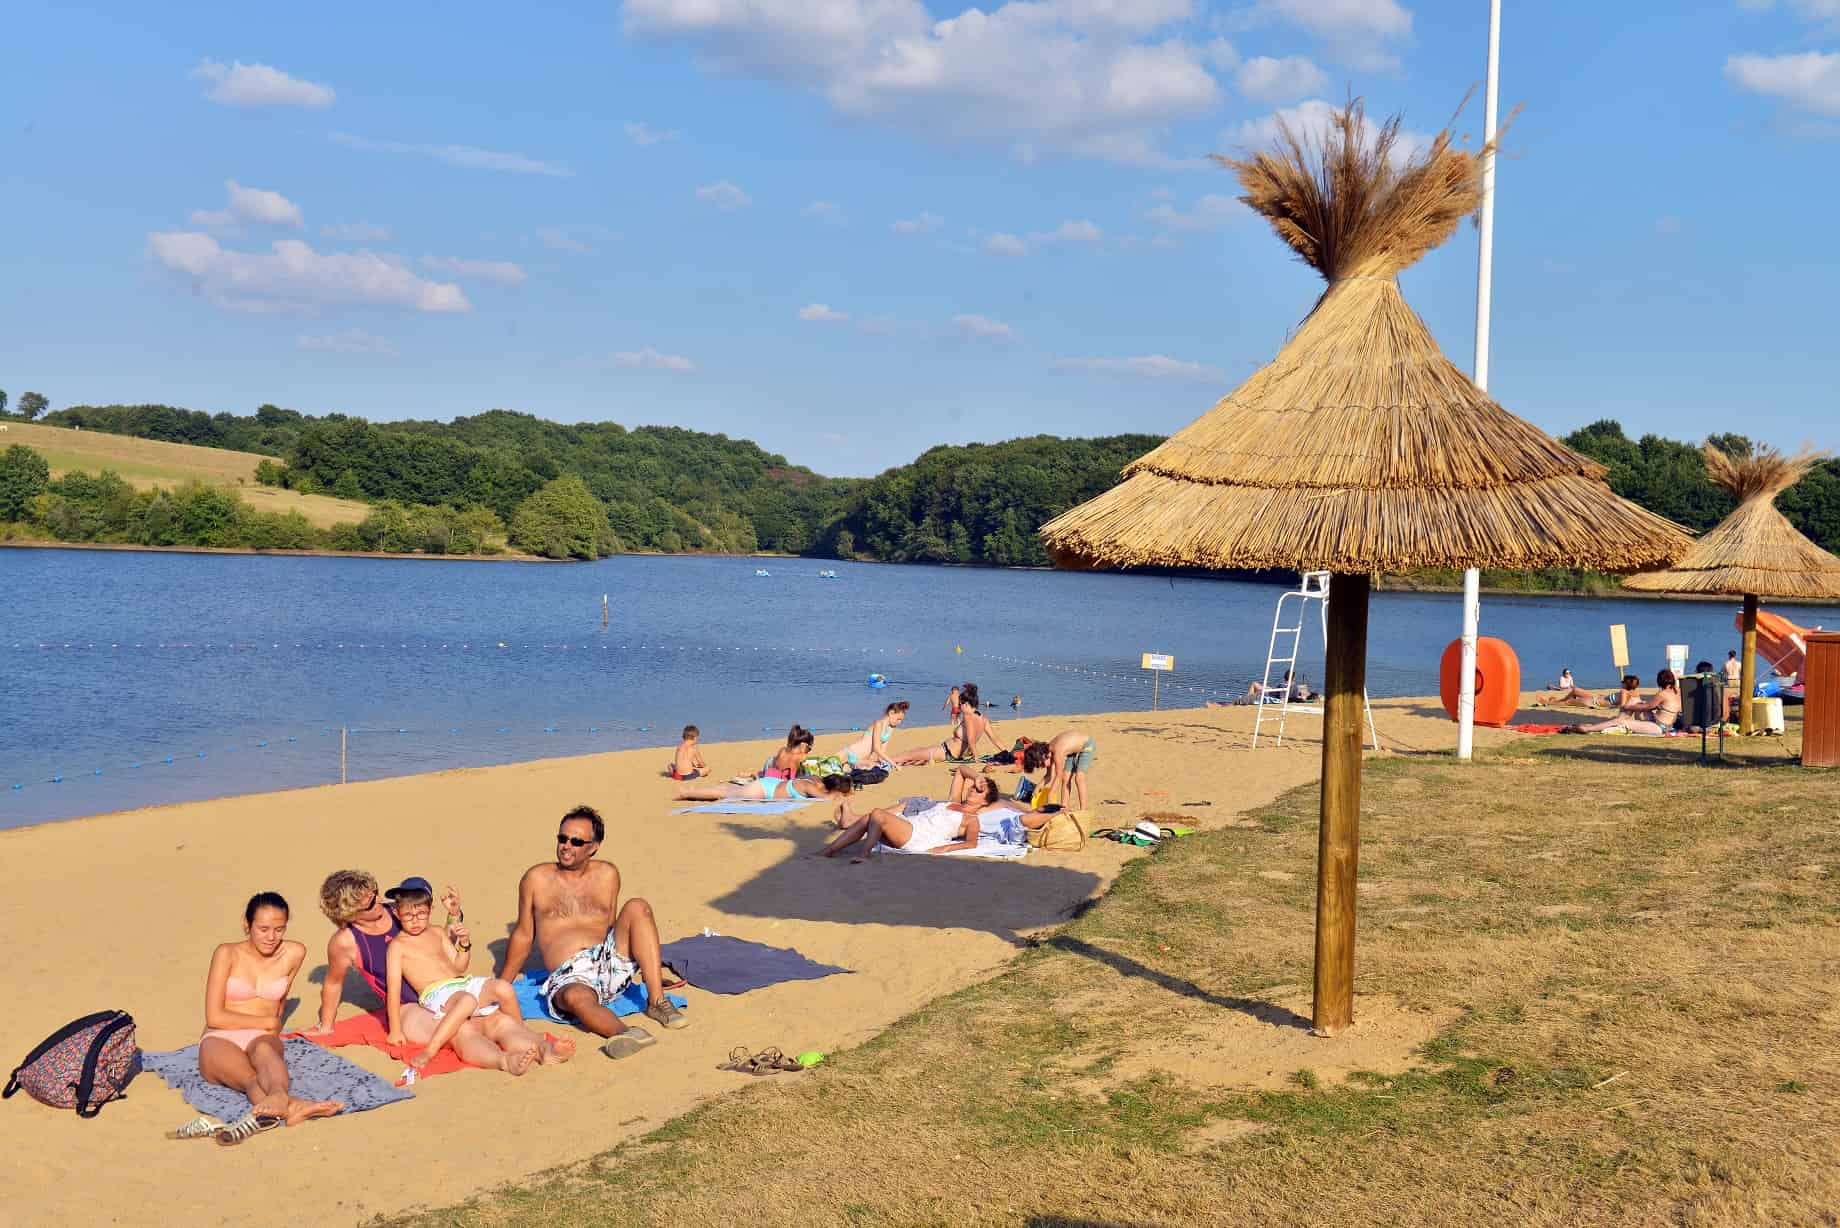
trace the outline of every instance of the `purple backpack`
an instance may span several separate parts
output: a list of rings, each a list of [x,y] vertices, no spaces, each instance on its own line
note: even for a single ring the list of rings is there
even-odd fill
[[[80,1118],[96,1117],[105,1103],[123,1095],[128,1084],[141,1069],[134,1018],[124,1011],[109,1010],[91,1014],[65,1025],[37,1046],[11,1074],[0,1097],[9,1098],[22,1089],[36,1100],[51,1107],[74,1108]]]

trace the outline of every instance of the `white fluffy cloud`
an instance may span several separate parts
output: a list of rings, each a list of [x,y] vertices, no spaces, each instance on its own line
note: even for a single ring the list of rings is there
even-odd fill
[[[1810,51],[1783,55],[1742,54],[1729,57],[1724,68],[1727,79],[1748,92],[1780,99],[1795,108],[1827,115],[1840,115],[1840,53]]]
[[[423,279],[397,258],[370,252],[318,253],[305,240],[277,240],[268,251],[243,252],[224,248],[210,235],[193,232],[158,232],[148,235],[148,256],[157,266],[190,282],[196,291],[224,309],[250,311],[304,310],[325,306],[374,306],[429,313],[468,312],[472,306],[458,285]]]
[[[951,322],[955,331],[962,337],[977,339],[1012,340],[1016,335],[1010,324],[978,314],[967,314],[955,315]]]
[[[1840,0],[1786,0],[1785,6],[1803,20],[1822,25],[1830,29],[1840,29]],[[1753,11],[1766,11],[1775,7],[1775,0],[1739,0],[1739,7]]]
[[[399,353],[394,344],[387,339],[376,336],[358,328],[353,328],[342,332],[325,335],[300,335],[296,337],[296,348],[303,351],[384,356],[395,356]]]
[[[943,217],[924,210],[914,218],[895,220],[890,227],[893,232],[902,235],[911,235],[931,232],[940,228],[944,221]]]
[[[649,346],[633,351],[618,351],[611,355],[612,366],[627,369],[650,369],[680,372],[692,372],[696,370],[695,364],[688,357],[662,352]]]
[[[1224,379],[1224,372],[1218,367],[1197,362],[1179,360],[1159,354],[1120,358],[1100,357],[1064,357],[1053,360],[1053,367],[1111,375],[1153,379],[1175,379],[1217,382]]]
[[[722,180],[695,188],[696,199],[723,209],[737,209],[745,207],[753,203],[746,192],[733,182]]]
[[[1067,220],[1052,231],[1032,233],[1030,237],[1032,241],[1052,243],[1094,243],[1102,241],[1103,233],[1097,225],[1088,220]]]
[[[800,308],[797,313],[797,318],[802,321],[827,323],[848,321],[850,317],[848,313],[837,311],[822,303],[813,303]]]
[[[833,202],[826,200],[814,200],[800,210],[802,216],[820,218],[827,218],[835,216],[840,208]]]
[[[305,224],[300,207],[277,192],[243,187],[233,180],[227,180],[228,208],[220,210],[196,210],[189,216],[192,224],[220,228],[230,227],[242,223],[300,228]]]
[[[1327,75],[1308,58],[1300,56],[1278,57],[1259,56],[1241,63],[1236,73],[1235,83],[1240,92],[1255,100],[1265,102],[1283,102],[1319,93],[1330,84]]]
[[[248,107],[267,106],[330,107],[336,99],[336,92],[329,86],[299,79],[269,65],[234,62],[228,65],[205,57],[189,74],[191,78],[211,83],[205,95],[208,100],[223,105]]]
[[[1174,204],[1166,202],[1155,206],[1145,212],[1143,219],[1164,230],[1193,231],[1208,230],[1233,223],[1246,215],[1245,206],[1235,198],[1224,194],[1206,194],[1199,198],[1190,210],[1184,211]]]
[[[816,93],[842,115],[905,129],[947,144],[1005,147],[1026,161],[1049,153],[1155,165],[1166,160],[1156,149],[1162,127],[1204,115],[1218,105],[1221,91],[1207,66],[1211,53],[1180,36],[1197,9],[1192,0],[1015,0],[989,8],[965,7],[954,16],[936,20],[923,0],[623,0],[624,29],[632,38],[686,41],[714,71],[769,77]]]
[[[352,223],[327,225],[320,227],[320,232],[323,237],[339,241],[352,242],[385,242],[391,240],[391,232],[384,226],[360,222]]]
[[[448,257],[423,256],[420,260],[421,267],[431,272],[443,273],[463,281],[470,280],[506,285],[522,284],[529,279],[527,273],[516,262]]]
[[[558,227],[539,227],[534,233],[539,242],[555,250],[576,254],[587,253],[591,246]]]
[[[571,178],[575,172],[561,165],[529,157],[520,153],[489,150],[461,144],[415,143],[375,140],[348,133],[330,133],[330,139],[335,143],[352,149],[401,157],[427,159],[466,169]]]
[[[1314,36],[1331,59],[1366,71],[1397,69],[1398,57],[1389,50],[1389,44],[1408,41],[1412,33],[1412,14],[1395,0],[1260,0],[1251,8],[1235,16],[1239,24],[1285,24],[1300,28]]]
[[[680,134],[677,130],[662,131],[653,129],[641,120],[624,124],[624,132],[632,142],[643,147],[665,142],[676,139]]]
[[[985,243],[985,249],[994,254],[1013,257],[1018,257],[1026,254],[1027,248],[1023,240],[1014,234],[1000,232],[990,236]]]

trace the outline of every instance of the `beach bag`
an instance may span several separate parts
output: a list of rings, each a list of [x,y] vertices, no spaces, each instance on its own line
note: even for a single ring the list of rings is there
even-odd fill
[[[849,774],[853,787],[859,788],[882,783],[887,779],[889,772],[887,768],[878,766],[870,768],[861,767],[850,770]]]
[[[1084,848],[1086,835],[1074,811],[1063,809],[1047,815],[1046,820],[1041,826],[1029,829],[1027,839],[1030,847],[1046,851],[1078,851]]]
[[[10,1098],[21,1089],[40,1103],[57,1108],[74,1108],[80,1118],[94,1118],[106,1103],[123,1095],[127,1086],[141,1069],[135,1021],[126,1011],[107,1010],[82,1017],[65,1025],[36,1047],[9,1076],[0,1098]]]

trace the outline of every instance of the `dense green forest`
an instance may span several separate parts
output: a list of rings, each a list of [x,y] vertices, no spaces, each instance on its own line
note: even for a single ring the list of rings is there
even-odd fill
[[[374,423],[340,414],[315,417],[266,404],[251,415],[209,414],[160,405],[66,407],[42,417],[43,423],[266,454],[276,459],[257,468],[259,481],[375,503],[365,537],[395,546],[360,545],[346,532],[337,548],[431,548],[412,541],[486,543],[502,533],[515,548],[555,557],[589,557],[623,550],[737,552],[769,550],[842,558],[1005,565],[1046,564],[1035,530],[1046,520],[1112,485],[1123,466],[1161,441],[1150,434],[1072,440],[1043,435],[997,443],[937,447],[870,480],[827,478],[746,441],[677,428],[558,423],[499,409],[447,423],[416,421]],[[1733,499],[1707,479],[1697,445],[1648,434],[1632,441],[1615,420],[1602,420],[1565,436],[1564,443],[1606,465],[1613,490],[1699,533],[1732,511]],[[1776,502],[1794,525],[1829,550],[1840,550],[1840,462],[1827,461]],[[1533,576],[1491,575],[1484,582],[1539,588],[1591,588],[1604,581],[1581,573],[1556,571]],[[1751,446],[1742,435],[1720,435],[1711,442],[1738,453]],[[48,494],[74,504],[88,497],[51,482]],[[60,511],[65,528],[101,522]]]

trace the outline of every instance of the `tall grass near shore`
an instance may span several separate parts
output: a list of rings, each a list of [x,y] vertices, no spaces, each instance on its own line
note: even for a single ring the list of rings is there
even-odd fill
[[[1209,1069],[1234,1067],[1236,1048],[1295,1028],[1283,1007],[1309,979],[1316,794],[1306,787],[1233,824],[1169,844],[1130,867],[1111,893],[989,981],[940,1000],[815,1072],[759,1080],[605,1156],[401,1224],[988,1224],[1639,1223],[1822,1222],[1840,1202],[1840,1015],[1831,996],[1840,968],[1840,775],[1795,769],[1778,743],[1744,744],[1726,769],[1700,769],[1683,745],[1528,738],[1467,768],[1440,756],[1378,760],[1367,771],[1360,910],[1363,951],[1357,1018],[1433,1021],[1432,1038],[1390,1069],[1333,1077],[1340,1041],[1286,1040],[1256,1088],[1211,1080]]]

